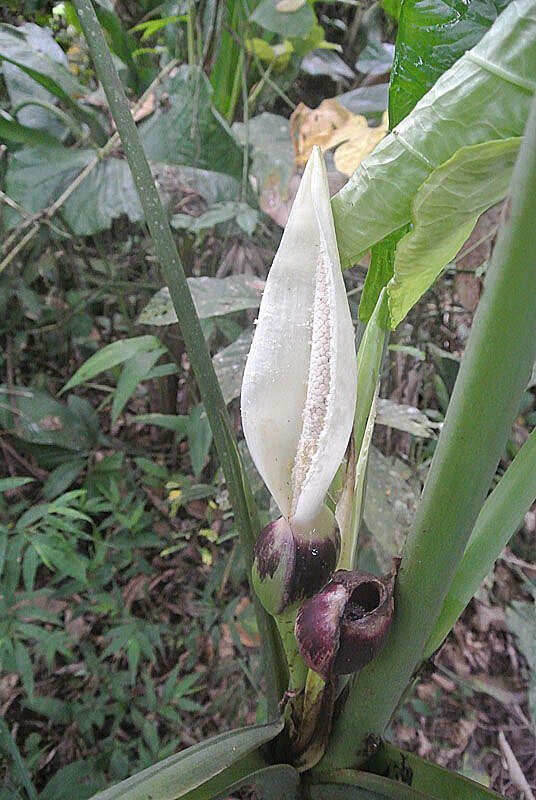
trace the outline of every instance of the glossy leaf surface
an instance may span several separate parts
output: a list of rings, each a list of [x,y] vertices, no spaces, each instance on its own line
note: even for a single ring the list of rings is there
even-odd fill
[[[389,118],[392,125],[397,125],[413,108],[418,100],[432,87],[439,77],[470,49],[476,45],[506,7],[510,0],[470,0],[466,2],[459,0],[405,0],[401,8],[393,68],[391,72]]]

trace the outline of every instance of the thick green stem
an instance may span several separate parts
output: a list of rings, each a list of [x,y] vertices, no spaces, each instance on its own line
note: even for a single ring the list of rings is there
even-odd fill
[[[155,251],[177,315],[188,354],[192,365],[212,431],[234,512],[251,585],[251,569],[254,540],[260,529],[257,512],[249,486],[243,478],[243,471],[226,407],[188,286],[183,268],[164,209],[162,205],[122,86],[94,10],[91,0],[73,0],[98,75],[108,100],[155,247]],[[271,714],[277,714],[277,702],[285,689],[283,673],[277,654],[280,644],[275,624],[263,609],[252,590],[261,638]]]
[[[488,272],[484,293],[474,320],[472,331],[420,504],[405,549],[396,587],[393,626],[386,646],[379,658],[356,675],[345,708],[336,721],[329,747],[320,768],[356,767],[362,759],[368,734],[382,735],[402,693],[420,662],[492,479],[512,425],[536,355],[536,138],[536,104],[535,100],[512,180],[514,196],[508,206]]]
[[[298,608],[294,607],[286,610],[275,618],[286,655],[289,670],[290,680],[290,688],[294,691],[301,691],[305,686],[308,670],[301,657],[297,645],[294,629]]]

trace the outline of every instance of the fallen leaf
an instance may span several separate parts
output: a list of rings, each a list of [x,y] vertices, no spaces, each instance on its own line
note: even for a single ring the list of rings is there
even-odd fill
[[[276,5],[276,10],[280,12],[287,13],[295,12],[305,5],[306,0],[280,0]]]
[[[298,167],[304,167],[314,146],[318,145],[324,151],[337,147],[334,157],[337,169],[345,175],[351,175],[361,161],[370,153],[386,134],[388,130],[387,112],[382,116],[382,121],[378,127],[370,128],[365,117],[361,115],[354,114],[342,106],[336,98],[324,100],[315,110],[308,107],[301,102],[290,117],[290,131],[295,154],[295,160]]]
[[[373,128],[367,127],[365,131],[359,130],[336,150],[334,158],[336,168],[342,173],[348,176],[352,175],[359,164],[373,151],[376,146],[384,137],[388,131],[387,112],[385,112],[380,126]]]
[[[155,98],[154,93],[150,93],[140,107],[137,110],[133,116],[136,123],[147,117],[153,113],[155,108]]]

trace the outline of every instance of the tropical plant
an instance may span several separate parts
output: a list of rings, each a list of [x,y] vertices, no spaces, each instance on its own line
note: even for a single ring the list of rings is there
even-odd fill
[[[486,798],[494,795],[480,785],[398,750],[384,739],[387,724],[425,661],[440,645],[536,495],[536,469],[533,433],[491,495],[487,494],[536,356],[536,227],[536,101],[536,2],[485,3],[486,13],[460,12],[443,3],[431,11],[409,0],[402,3],[390,99],[391,131],[330,204],[322,156],[313,150],[268,280],[242,388],[243,424],[251,454],[282,515],[263,530],[185,275],[139,136],[91,1],[75,0],[73,4],[113,115],[195,373],[232,503],[252,589],[265,672],[267,717],[261,724],[225,733],[170,757],[95,796],[99,800],[166,800],[211,798],[251,785],[273,798]],[[458,250],[482,211],[508,195],[501,227],[487,274],[486,284],[421,499],[401,559],[382,578],[355,569],[370,443],[374,422],[382,355],[389,328],[394,328]],[[359,315],[366,324],[356,356],[341,270],[371,246],[372,257]],[[430,50],[430,63],[423,65],[418,48],[446,22],[452,23],[452,46]],[[270,2],[270,14],[284,14],[281,9]]]

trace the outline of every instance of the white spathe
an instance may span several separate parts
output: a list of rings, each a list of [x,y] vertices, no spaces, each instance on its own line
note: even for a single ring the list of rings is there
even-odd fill
[[[320,149],[315,147],[306,166],[281,242],[268,276],[252,344],[245,369],[241,398],[242,420],[245,437],[254,462],[280,509],[296,533],[310,531],[321,510],[327,491],[345,453],[353,424],[356,396],[356,361],[353,329],[338,253],[325,165]]]

